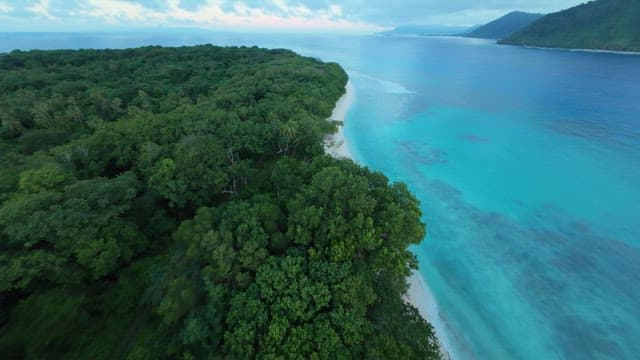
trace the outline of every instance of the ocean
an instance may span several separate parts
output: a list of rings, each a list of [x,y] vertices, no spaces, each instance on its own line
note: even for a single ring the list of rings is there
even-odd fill
[[[404,181],[421,202],[428,237],[412,250],[419,258],[420,272],[436,302],[427,310],[441,339],[454,359],[635,359],[640,353],[640,55],[631,55],[498,46],[489,41],[446,37],[416,37],[192,33],[110,33],[100,34],[44,33],[0,34],[0,53],[14,49],[93,48],[120,48],[147,45],[254,45],[272,48],[290,48],[302,54],[340,63],[348,71],[356,96],[345,122],[345,137],[356,161],[397,181]]]

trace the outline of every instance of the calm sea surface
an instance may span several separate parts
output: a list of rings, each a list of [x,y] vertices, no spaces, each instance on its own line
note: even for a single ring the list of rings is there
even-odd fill
[[[147,45],[189,45],[206,43],[291,48],[302,54],[340,63],[348,72],[356,90],[356,101],[348,116],[345,129],[351,150],[358,162],[385,173],[390,179],[406,182],[421,201],[429,236],[414,249],[438,307],[430,309],[440,335],[458,359],[637,359],[640,349],[640,56],[502,47],[486,41],[450,38],[289,35],[248,35],[197,33],[111,34],[0,34],[0,53],[14,49],[95,48],[120,48]]]

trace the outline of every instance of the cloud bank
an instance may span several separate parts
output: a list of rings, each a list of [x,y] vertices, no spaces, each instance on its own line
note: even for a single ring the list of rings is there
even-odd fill
[[[122,28],[193,27],[221,30],[249,31],[253,30],[369,32],[400,25],[414,24],[429,25],[472,25],[486,22],[513,10],[537,12],[551,12],[579,4],[581,0],[410,0],[392,2],[387,0],[251,0],[240,1],[218,0],[18,0],[14,1],[0,0],[0,31],[39,31],[102,30]]]

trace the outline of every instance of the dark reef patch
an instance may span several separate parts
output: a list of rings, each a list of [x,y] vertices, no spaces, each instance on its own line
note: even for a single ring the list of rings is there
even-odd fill
[[[478,143],[486,143],[491,141],[487,138],[483,137],[473,134],[466,134],[462,136],[462,139],[469,142]]]
[[[428,165],[444,164],[448,162],[447,153],[443,151],[436,148],[428,147],[428,145],[422,144],[427,149],[421,149],[420,146],[421,145],[411,141],[404,141],[399,144],[400,149],[403,153],[408,155],[412,160],[421,164]]]

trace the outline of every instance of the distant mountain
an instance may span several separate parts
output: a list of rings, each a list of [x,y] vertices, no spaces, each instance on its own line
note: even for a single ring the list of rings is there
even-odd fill
[[[486,24],[481,26],[470,32],[461,35],[463,36],[475,38],[498,39],[503,39],[522,29],[543,16],[542,14],[526,13],[524,12],[514,11]]]
[[[597,0],[559,12],[548,15],[534,22],[527,27],[500,42],[502,44],[526,45],[531,46],[609,50],[624,51],[640,51],[640,0]]]
[[[380,34],[385,35],[439,35],[443,36],[450,35],[454,35],[467,32],[471,29],[470,27],[460,26],[443,26],[419,25],[415,26],[411,25],[412,26],[401,26],[397,27],[393,30],[380,33]]]

